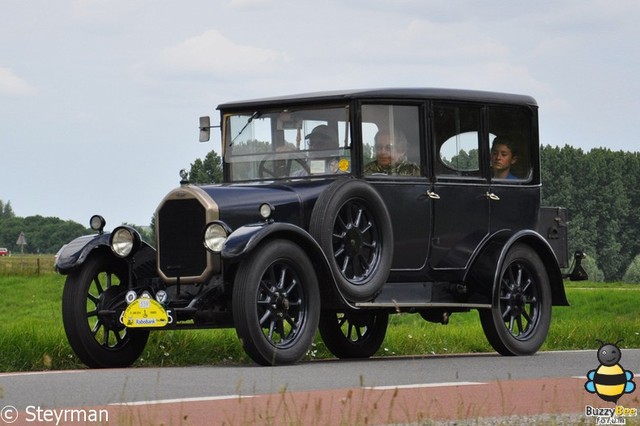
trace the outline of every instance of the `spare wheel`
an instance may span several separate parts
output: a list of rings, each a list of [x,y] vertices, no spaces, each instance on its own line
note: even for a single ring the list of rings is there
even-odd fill
[[[387,280],[393,257],[393,233],[389,213],[381,197],[371,185],[364,181],[352,179],[339,179],[328,186],[318,199],[312,212],[310,223],[310,232],[320,245],[327,257],[340,291],[349,301],[360,302],[372,300],[379,292]]]

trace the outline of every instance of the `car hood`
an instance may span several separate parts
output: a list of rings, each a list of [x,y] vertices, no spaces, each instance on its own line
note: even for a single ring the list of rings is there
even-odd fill
[[[259,206],[267,202],[274,208],[273,219],[277,222],[287,222],[307,229],[312,210],[319,195],[331,182],[325,179],[321,181],[294,181],[283,183],[238,184],[226,184],[202,186],[201,189],[217,204],[219,211],[219,218],[233,229],[246,224],[258,222],[263,220],[259,214]]]

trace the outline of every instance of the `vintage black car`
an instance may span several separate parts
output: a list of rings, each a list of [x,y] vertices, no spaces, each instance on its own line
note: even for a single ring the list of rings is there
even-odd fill
[[[90,367],[130,366],[141,354],[151,330],[234,327],[248,355],[261,365],[293,364],[304,358],[318,330],[328,349],[339,358],[371,357],[383,343],[390,313],[417,313],[426,320],[446,324],[451,313],[476,310],[489,343],[502,355],[528,355],[537,352],[547,336],[553,305],[567,305],[561,268],[568,267],[567,212],[561,207],[542,207],[537,103],[529,96],[473,91],[424,88],[335,91],[220,104],[224,183],[194,186],[183,172],[181,184],[166,195],[156,210],[156,248],[146,244],[132,227],[119,226],[109,233],[101,216],[90,218],[97,235],[81,237],[67,244],[57,258],[57,270],[67,276],[62,303],[64,325],[68,339],[77,356]],[[200,121],[201,140],[209,140],[210,127],[208,116]],[[585,278],[578,257],[572,278]]]

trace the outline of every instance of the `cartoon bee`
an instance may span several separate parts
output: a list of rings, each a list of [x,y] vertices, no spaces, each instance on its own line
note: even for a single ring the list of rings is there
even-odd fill
[[[616,403],[619,398],[625,393],[631,393],[635,388],[635,384],[633,381],[633,372],[623,369],[619,362],[621,358],[621,351],[617,345],[623,340],[621,339],[614,344],[608,343],[598,340],[602,346],[598,349],[598,353],[597,357],[601,365],[596,370],[590,370],[587,374],[588,381],[585,384],[585,389],[590,393],[595,393],[603,400]]]

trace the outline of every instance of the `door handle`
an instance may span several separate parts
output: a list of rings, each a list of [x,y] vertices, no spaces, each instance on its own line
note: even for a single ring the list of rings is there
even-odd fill
[[[500,197],[494,193],[487,191],[485,195],[486,197],[487,198],[493,201],[499,201],[500,199]]]
[[[440,198],[439,194],[435,193],[434,191],[428,190],[426,193],[426,195],[430,198],[435,200],[440,199]]]

